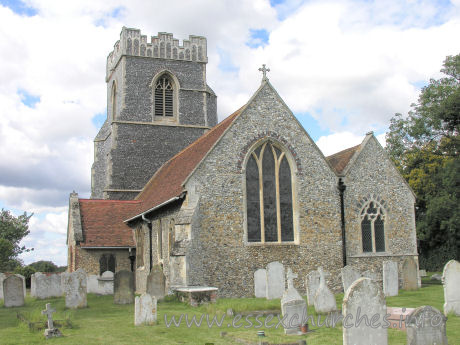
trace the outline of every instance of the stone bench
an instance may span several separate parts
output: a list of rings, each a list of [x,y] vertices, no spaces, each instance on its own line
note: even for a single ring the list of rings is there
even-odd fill
[[[185,302],[194,307],[204,303],[216,303],[217,297],[218,288],[212,287],[196,286],[191,287],[178,287],[173,289],[176,295],[181,302]]]

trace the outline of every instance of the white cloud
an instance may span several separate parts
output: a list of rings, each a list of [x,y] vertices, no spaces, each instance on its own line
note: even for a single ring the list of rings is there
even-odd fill
[[[364,138],[363,136],[356,135],[350,132],[339,132],[329,135],[325,136],[321,136],[316,143],[325,156],[328,156],[348,148],[360,144]]]

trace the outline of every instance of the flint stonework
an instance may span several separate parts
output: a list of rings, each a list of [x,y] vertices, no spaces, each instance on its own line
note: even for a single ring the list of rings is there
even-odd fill
[[[254,272],[254,293],[256,298],[262,298],[266,297],[266,289],[267,277],[267,273],[265,269],[259,269]]]
[[[19,307],[24,305],[24,290],[23,279],[16,275],[11,275],[6,277],[3,281],[4,307]]]
[[[443,275],[442,279],[444,288],[444,314],[447,316],[448,313],[453,312],[455,315],[460,316],[460,263],[455,260],[450,260],[445,266],[443,270]]]
[[[383,261],[383,289],[385,296],[397,296],[398,294],[399,287],[398,266],[396,262],[392,261]]]
[[[273,299],[282,297],[285,290],[285,272],[284,267],[281,263],[277,262],[272,262],[268,264],[266,269],[267,273],[266,296],[267,299]]]
[[[132,304],[134,301],[134,273],[126,270],[122,270],[115,273],[114,280],[114,304]]]

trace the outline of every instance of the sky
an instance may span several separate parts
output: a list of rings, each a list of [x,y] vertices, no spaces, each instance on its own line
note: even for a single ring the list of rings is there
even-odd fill
[[[382,144],[392,116],[396,113],[406,114],[430,78],[439,78],[442,63],[446,56],[460,54],[460,0],[442,1],[404,0],[324,0],[320,1],[284,0],[178,0],[161,1],[123,0],[0,0],[0,208],[10,209],[13,214],[34,213],[30,223],[30,233],[22,243],[35,250],[20,257],[26,264],[39,260],[50,260],[59,265],[66,265],[66,243],[68,196],[74,189],[82,197],[90,197],[90,171],[93,158],[93,140],[106,116],[106,98],[105,65],[107,56],[118,39],[123,26],[141,29],[142,34],[149,36],[168,31],[181,40],[191,35],[206,36],[208,47],[207,81],[218,96],[218,115],[221,120],[246,103],[259,86],[262,77],[258,69],[264,63],[270,69],[269,80],[326,156],[361,142],[366,132],[373,131]]]

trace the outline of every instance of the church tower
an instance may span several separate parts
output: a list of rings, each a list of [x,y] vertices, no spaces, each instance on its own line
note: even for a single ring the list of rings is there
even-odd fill
[[[206,81],[207,47],[206,38],[199,36],[189,36],[189,40],[184,40],[182,45],[169,33],[160,33],[156,36],[152,36],[150,40],[138,30],[123,27],[120,37],[107,59],[106,75],[107,89],[107,118],[94,141],[94,162],[92,168],[92,198],[130,200],[136,196],[160,166],[211,128],[217,124],[216,96]]]

